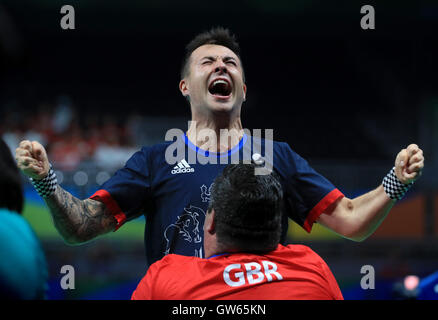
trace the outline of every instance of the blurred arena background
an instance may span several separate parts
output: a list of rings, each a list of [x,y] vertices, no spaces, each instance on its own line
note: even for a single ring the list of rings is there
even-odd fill
[[[178,91],[179,71],[185,44],[196,34],[217,25],[228,27],[239,37],[248,86],[248,98],[241,111],[244,128],[273,128],[275,140],[285,141],[348,196],[357,195],[376,187],[393,164],[397,152],[411,143],[417,143],[424,151],[426,162],[423,176],[403,200],[399,202],[373,236],[361,243],[351,242],[316,225],[310,236],[292,222],[288,241],[308,245],[327,261],[338,281],[346,299],[400,299],[405,298],[438,299],[438,119],[437,56],[438,4],[434,1],[384,1],[351,1],[347,4],[319,1],[199,1],[105,1],[3,0],[0,5],[0,131],[14,153],[21,139],[38,140],[45,145],[63,187],[82,198],[89,196],[142,145],[149,145],[163,140],[165,132],[171,128],[186,129],[190,109]],[[49,299],[127,299],[144,273],[144,217],[128,223],[118,231],[81,246],[67,246],[56,231],[44,204],[24,178],[26,198],[25,216],[40,238],[48,260],[50,275]],[[365,4],[373,5],[376,11],[376,30],[360,29],[360,7]],[[75,7],[76,30],[60,29],[60,9],[65,3]],[[59,283],[63,264],[75,266],[76,290],[61,290]],[[376,273],[375,289],[363,290],[360,286],[363,265],[373,265]],[[403,283],[408,275],[418,276],[421,282],[408,291]]]

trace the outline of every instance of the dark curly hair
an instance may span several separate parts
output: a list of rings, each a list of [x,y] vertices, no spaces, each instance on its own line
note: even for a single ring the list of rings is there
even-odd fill
[[[255,175],[255,164],[229,164],[215,180],[212,187],[211,196],[208,212],[215,211],[215,225],[218,243],[226,248],[236,248],[242,251],[259,253],[272,251],[276,248],[280,240],[283,196],[282,188],[277,174],[273,171],[268,175]]]

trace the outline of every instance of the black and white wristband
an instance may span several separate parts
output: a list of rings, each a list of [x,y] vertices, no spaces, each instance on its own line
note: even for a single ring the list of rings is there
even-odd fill
[[[384,178],[382,183],[385,191],[390,198],[394,200],[398,200],[402,199],[406,192],[410,189],[414,182],[411,182],[407,184],[403,184],[397,177],[395,173],[395,167],[393,167],[390,171]]]
[[[35,188],[37,192],[41,197],[46,198],[53,194],[54,193],[56,189],[56,185],[58,184],[55,172],[53,170],[51,165],[50,168],[48,175],[43,179],[41,180],[35,180],[31,178],[30,179],[31,182]]]

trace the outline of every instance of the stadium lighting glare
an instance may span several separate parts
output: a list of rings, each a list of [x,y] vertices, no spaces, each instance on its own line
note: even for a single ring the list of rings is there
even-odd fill
[[[87,184],[88,182],[88,174],[83,171],[79,171],[74,174],[73,179],[76,185],[81,186],[83,186]]]
[[[418,276],[412,275],[408,275],[410,276],[406,276],[403,282],[405,289],[410,291],[414,290],[418,287],[420,280]]]

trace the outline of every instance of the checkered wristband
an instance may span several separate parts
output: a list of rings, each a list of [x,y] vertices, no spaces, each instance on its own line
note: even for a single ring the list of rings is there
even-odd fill
[[[51,166],[48,174],[44,179],[40,180],[35,180],[31,178],[30,179],[31,182],[35,188],[37,192],[41,197],[46,198],[53,194],[54,193],[56,189],[56,185],[58,184],[56,177],[56,175]]]
[[[403,184],[397,177],[395,173],[395,167],[393,167],[390,171],[384,178],[382,183],[385,191],[390,198],[394,200],[400,200],[411,187],[412,186],[414,182],[411,182],[407,184]]]

